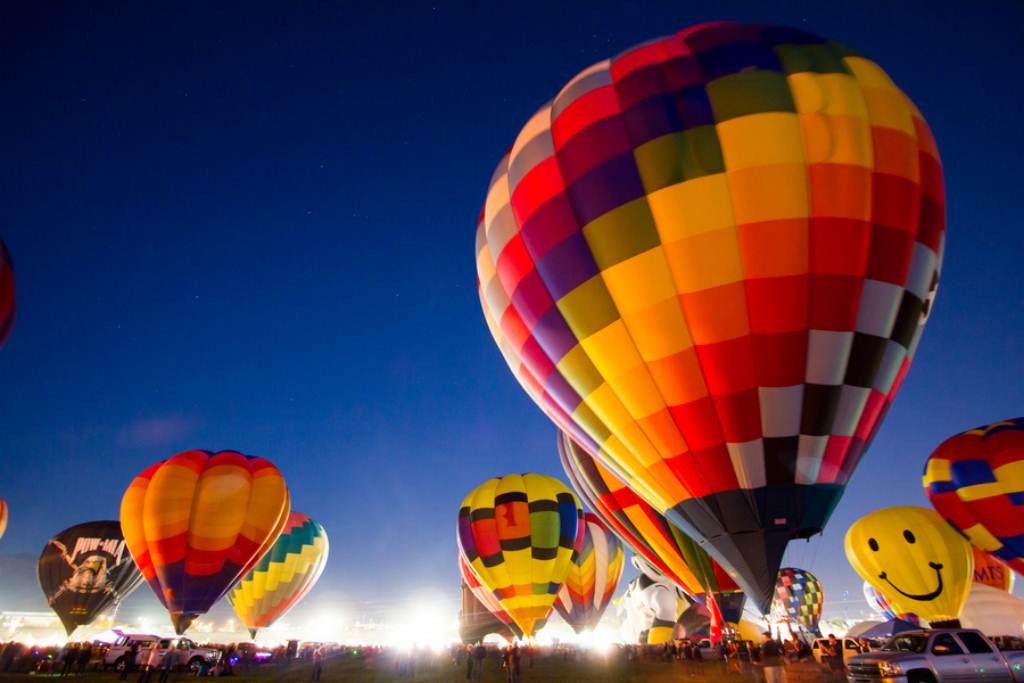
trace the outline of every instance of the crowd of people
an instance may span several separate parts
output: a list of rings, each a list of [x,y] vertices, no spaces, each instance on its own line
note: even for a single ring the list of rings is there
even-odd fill
[[[141,647],[137,642],[132,645],[125,658],[125,665],[119,667],[121,681],[137,676],[137,683],[166,683],[173,674],[188,669],[190,677],[233,676],[237,668],[246,673],[251,667],[283,665],[295,660],[308,660],[312,665],[312,681],[319,681],[327,655],[335,648],[321,643],[307,643],[300,647],[296,641],[260,651],[253,643],[208,644],[203,647],[219,650],[221,654],[216,662],[201,660],[192,668],[176,648],[160,649],[155,642],[149,647]],[[60,677],[107,669],[112,665],[105,658],[109,645],[97,642],[70,642],[63,646],[29,645],[11,640],[0,644],[0,673],[48,674]]]

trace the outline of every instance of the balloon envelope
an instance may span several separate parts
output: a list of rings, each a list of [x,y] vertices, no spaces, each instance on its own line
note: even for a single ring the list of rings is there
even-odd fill
[[[943,175],[935,143],[920,113],[878,65],[854,51],[800,30],[716,21],[641,45],[583,70],[527,123],[494,172],[475,235],[479,294],[486,321],[514,376],[546,414],[644,499],[695,539],[703,539],[763,612],[768,608],[786,543],[820,533],[908,370],[938,282],[945,231]]]
[[[702,547],[635,494],[607,468],[592,457],[564,432],[558,434],[558,455],[573,487],[590,509],[599,517],[637,554],[641,556],[690,595],[700,595],[709,590],[716,592],[738,592],[739,587],[720,565],[712,559]]]
[[[918,507],[889,507],[870,513],[852,524],[844,538],[847,558],[860,577],[884,594],[895,613],[911,612],[933,623],[958,619],[973,580],[973,556],[968,543],[932,510]]]
[[[884,595],[868,582],[864,580],[863,587],[863,594],[870,607],[887,621],[897,619],[915,624],[920,625],[920,620],[916,614],[910,613],[897,614],[893,609]]]
[[[460,551],[459,566],[461,578],[462,598],[459,616],[459,628],[460,640],[465,643],[479,642],[488,634],[495,633],[509,640],[523,635],[519,629],[490,592],[482,586]]]
[[[77,627],[90,624],[103,612],[113,609],[140,584],[143,578],[127,548],[119,521],[94,521],[76,525],[64,530],[48,541],[39,558],[37,569],[39,582],[49,605],[57,614],[69,636]]]
[[[1002,590],[983,584],[975,583],[971,587],[968,598],[961,615],[962,625],[966,628],[976,628],[991,636],[1001,636],[1005,635],[1020,636],[1024,633],[1024,600],[1012,595],[1008,595]]]
[[[1007,565],[992,555],[971,545],[974,558],[974,582],[992,587],[1005,593],[1012,592],[1014,581],[1014,574]]]
[[[291,512],[283,530],[271,548],[256,565],[234,588],[227,596],[236,613],[254,637],[257,629],[269,627],[302,600],[319,580],[328,559],[329,541],[324,527],[303,513]]]
[[[1024,573],[1024,515],[1019,514],[1019,502],[1024,496],[1024,418],[1016,418],[969,430],[948,439],[939,446],[926,462],[923,483],[931,504],[942,517],[979,548],[994,555],[1019,573]]]
[[[9,252],[5,244],[0,240],[0,347],[7,340],[13,327],[16,307],[15,296],[14,266]]]
[[[568,574],[574,553],[582,546],[584,530],[581,510],[573,493],[556,478],[538,474],[529,473],[521,475],[512,474],[486,481],[469,494],[460,506],[457,529],[459,546],[482,585],[493,593],[499,603],[527,637],[532,636],[549,615],[558,592]]]
[[[0,538],[2,538],[6,530],[8,522],[8,517],[9,515],[7,503],[4,499],[0,498]]]
[[[785,618],[797,623],[812,634],[819,635],[818,625],[823,605],[824,595],[820,582],[812,573],[802,569],[787,567],[780,569],[772,606],[772,615]]]
[[[276,467],[265,459],[230,451],[212,452],[193,450],[180,453],[148,468],[135,478],[124,494],[121,506],[121,524],[129,550],[157,597],[168,610],[176,632],[183,633],[195,618],[208,610],[254,567],[274,543],[283,529],[290,511],[289,494],[283,477]]]
[[[584,516],[584,537],[582,547],[576,554],[555,603],[555,609],[578,634],[585,629],[595,629],[618,586],[624,565],[625,555],[619,540],[593,513],[586,512]]]

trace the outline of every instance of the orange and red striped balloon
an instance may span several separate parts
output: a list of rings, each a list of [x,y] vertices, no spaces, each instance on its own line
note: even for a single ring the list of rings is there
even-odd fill
[[[151,466],[136,477],[124,494],[121,507],[121,525],[129,549],[144,577],[168,611],[177,633],[183,633],[196,617],[204,613],[262,558],[283,530],[290,511],[289,493],[281,472],[268,460],[231,451],[211,452],[191,449]]]

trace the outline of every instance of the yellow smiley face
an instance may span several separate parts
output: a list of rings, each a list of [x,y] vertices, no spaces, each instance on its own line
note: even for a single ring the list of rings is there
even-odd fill
[[[930,621],[943,621],[958,618],[968,594],[973,576],[973,557],[970,544],[932,510],[910,506],[886,508],[870,513],[853,524],[846,534],[845,548],[848,559],[858,574],[886,598],[896,613],[913,612]]]

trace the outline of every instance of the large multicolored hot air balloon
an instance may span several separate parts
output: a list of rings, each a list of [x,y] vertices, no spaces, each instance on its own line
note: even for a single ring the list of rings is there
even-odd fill
[[[878,65],[849,49],[800,30],[718,21],[646,43],[585,69],[529,120],[494,172],[475,236],[479,293],[486,321],[513,374],[548,416],[655,508],[695,539],[703,539],[762,611],[767,610],[786,543],[820,533],[901,383],[914,353],[938,283],[945,231],[943,179],[936,145],[921,114]]]
[[[569,572],[573,556],[582,546],[584,534],[583,514],[573,493],[556,478],[528,472],[522,475],[512,474],[486,481],[471,492],[462,503],[458,517],[457,536],[460,549],[480,583],[493,593],[498,602],[526,637],[532,636],[549,615],[559,590]]]
[[[7,528],[9,512],[7,503],[4,499],[0,498],[0,538],[2,538]]]
[[[329,552],[329,541],[324,527],[303,513],[291,512],[283,530],[272,547],[232,590],[227,599],[254,639],[259,628],[268,628],[304,598],[317,582],[326,565]]]
[[[49,605],[57,614],[69,636],[77,627],[90,624],[103,612],[113,609],[142,582],[142,577],[126,546],[119,521],[95,521],[76,525],[64,530],[48,541],[40,556],[37,569],[39,582]]]
[[[780,569],[771,611],[776,618],[784,618],[796,623],[812,634],[820,635],[818,627],[824,600],[824,592],[818,579],[810,572],[797,568],[786,567]]]
[[[574,488],[588,507],[592,510],[631,548],[691,596],[701,595],[708,591],[718,594],[738,595],[740,599],[735,613],[726,615],[727,620],[734,616],[738,621],[742,606],[742,595],[734,581],[717,562],[710,558],[705,550],[623,484],[618,478],[580,447],[565,432],[559,432],[558,451],[564,469]]]
[[[931,509],[903,506],[880,509],[863,517],[848,528],[845,540],[845,549],[848,560],[860,577],[884,594],[895,613],[913,613],[930,622],[932,627],[940,627],[948,623],[956,623],[968,595],[973,580],[973,556],[969,544]]]
[[[267,460],[230,451],[210,452],[191,449],[149,467],[136,477],[125,492],[121,506],[121,525],[131,554],[145,578],[161,602],[168,610],[177,633],[182,634],[197,616],[202,615],[256,565],[281,534],[290,513],[289,493],[283,477],[277,468]]]
[[[555,603],[555,609],[578,634],[586,629],[596,628],[618,585],[624,565],[625,554],[618,538],[593,513],[585,512],[584,517],[585,532],[582,547],[576,554]]]
[[[976,546],[1000,559],[1018,573],[1024,574],[1024,515],[1019,514],[1019,504],[1024,495],[1024,418],[1016,418],[969,430],[948,439],[940,445],[927,461],[923,478],[923,483],[931,504],[942,517]]]
[[[2,346],[10,334],[13,327],[16,308],[14,270],[13,262],[5,244],[0,240],[0,346]]]
[[[864,580],[863,587],[863,592],[865,599],[871,608],[880,615],[887,621],[898,619],[920,626],[920,619],[916,614],[910,613],[897,614],[893,609],[884,595],[868,582]]]

